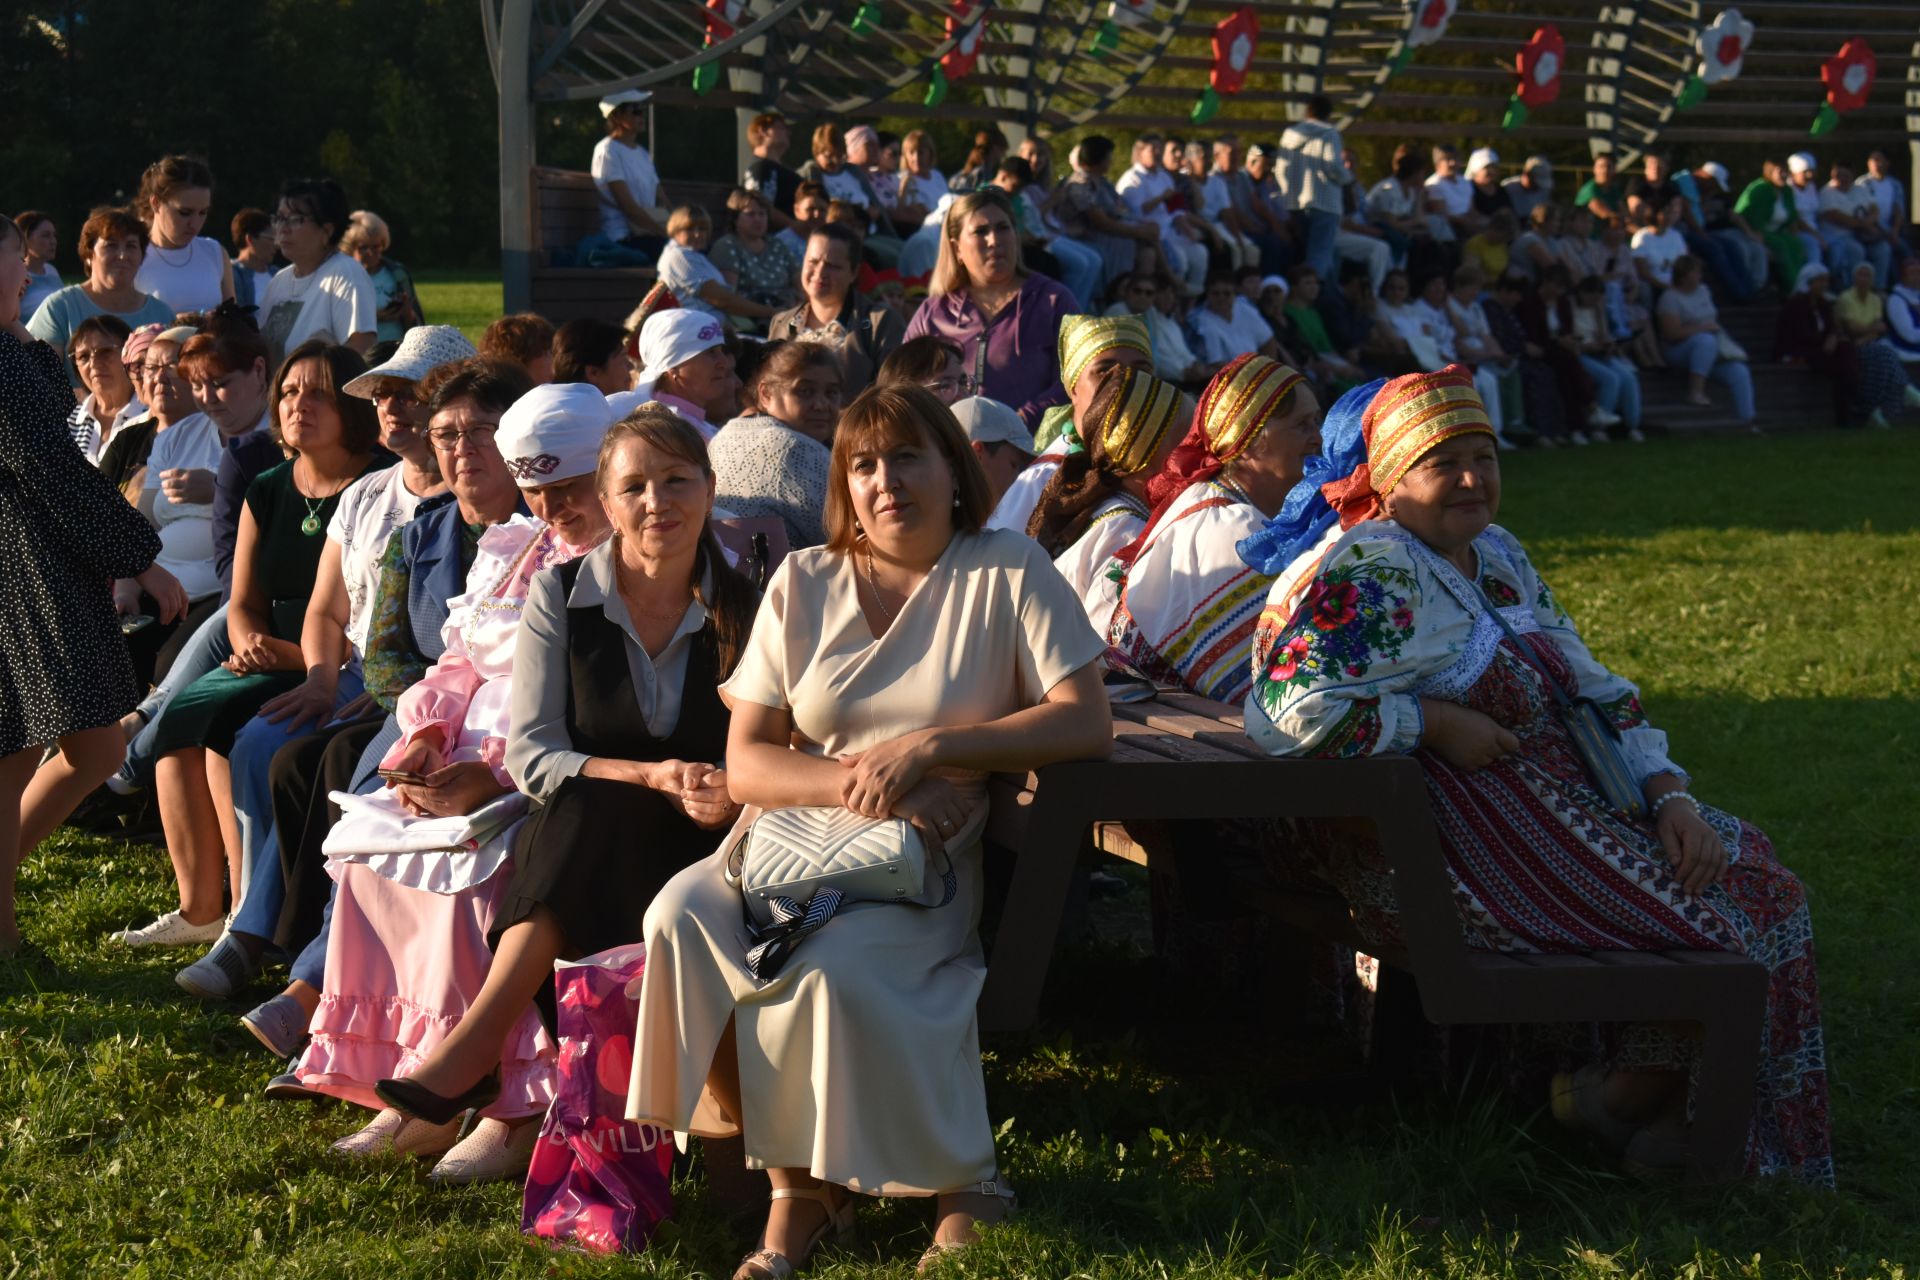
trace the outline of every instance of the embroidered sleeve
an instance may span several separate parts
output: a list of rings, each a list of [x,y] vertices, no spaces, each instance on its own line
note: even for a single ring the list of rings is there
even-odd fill
[[[1284,614],[1276,601],[1259,618],[1254,648],[1253,688],[1246,701],[1247,734],[1272,754],[1318,757],[1355,757],[1412,751],[1424,729],[1417,696],[1412,692],[1425,667],[1417,617],[1421,592],[1417,571],[1406,549],[1388,540],[1360,540],[1328,559],[1293,612]]]
[[[402,537],[396,529],[381,558],[363,661],[366,692],[388,713],[396,711],[400,695],[423,676],[429,663],[415,648],[407,601],[411,575]]]

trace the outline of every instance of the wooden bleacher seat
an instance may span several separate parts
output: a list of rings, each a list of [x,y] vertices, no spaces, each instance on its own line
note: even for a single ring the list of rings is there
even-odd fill
[[[573,265],[573,254],[582,240],[600,230],[599,198],[590,173],[538,166],[531,171],[534,188],[534,241],[541,257],[532,272],[532,309],[556,324],[582,316],[620,324],[656,280],[652,267],[602,268]],[[724,225],[727,184],[667,182],[661,188],[662,201],[701,204],[714,218],[717,230]]]

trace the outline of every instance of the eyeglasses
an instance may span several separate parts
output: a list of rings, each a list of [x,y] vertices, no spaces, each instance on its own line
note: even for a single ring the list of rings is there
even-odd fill
[[[441,427],[429,429],[426,434],[435,447],[451,451],[455,450],[464,442],[471,442],[476,445],[491,442],[499,429],[497,425],[479,424],[463,429]]]
[[[314,224],[314,219],[302,214],[295,214],[287,215],[275,214],[269,220],[271,225],[278,230],[293,230]]]
[[[170,374],[177,372],[178,362],[177,358],[173,360],[153,360],[138,362],[128,367],[144,372],[149,375]]]
[[[952,377],[944,377],[923,384],[925,388],[938,396],[951,396],[962,398],[977,394],[981,384],[972,376],[965,373]]]
[[[75,352],[73,358],[76,364],[92,364],[106,360],[110,356],[118,359],[119,353],[117,349],[110,347],[84,348]]]

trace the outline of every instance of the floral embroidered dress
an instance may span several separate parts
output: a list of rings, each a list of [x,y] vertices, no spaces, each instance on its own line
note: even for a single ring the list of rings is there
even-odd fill
[[[1215,700],[1237,703],[1246,697],[1252,676],[1251,654],[1254,628],[1271,581],[1241,560],[1236,544],[1263,528],[1267,519],[1225,475],[1188,486],[1173,502],[1130,568],[1110,561],[1109,572],[1119,576],[1119,596],[1107,630],[1109,666],[1139,674],[1159,686],[1181,688]]]
[[[1113,557],[1138,538],[1144,530],[1151,511],[1141,497],[1121,491],[1096,508],[1081,536],[1053,561],[1084,604],[1095,633],[1105,636],[1119,601],[1119,574]]]
[[[1719,950],[1746,954],[1770,970],[1769,1010],[1745,1159],[1749,1173],[1784,1173],[1825,1186],[1833,1177],[1824,1048],[1809,916],[1803,886],[1777,859],[1765,834],[1734,816],[1704,805],[1700,812],[1728,849],[1730,864],[1721,881],[1695,897],[1682,890],[1650,821],[1632,820],[1610,809],[1590,784],[1535,662],[1610,711],[1635,774],[1684,773],[1668,758],[1665,733],[1646,722],[1635,687],[1599,664],[1511,535],[1494,525],[1476,541],[1480,587],[1531,652],[1523,656],[1487,613],[1473,584],[1448,561],[1390,521],[1359,523],[1335,541],[1295,607],[1278,600],[1261,615],[1254,651],[1254,688],[1246,703],[1247,733],[1276,756],[1352,757],[1411,752],[1422,764],[1468,945],[1492,951]],[[1446,699],[1488,714],[1520,738],[1520,751],[1478,772],[1465,772],[1421,747],[1421,697]],[[1319,869],[1355,903],[1357,924],[1369,940],[1390,944],[1399,936],[1384,861],[1363,851]],[[1686,1046],[1640,1027],[1635,1046],[1616,1065],[1683,1066]]]
[[[485,937],[511,877],[511,837],[527,807],[525,796],[512,790],[464,818],[424,818],[409,814],[385,788],[366,796],[334,795],[344,814],[326,839],[327,869],[337,882],[322,997],[297,1074],[310,1087],[374,1109],[382,1105],[372,1090],[377,1079],[406,1076],[451,1032],[480,990],[492,961]],[[390,768],[423,731],[439,730],[448,763],[484,762],[505,787],[515,786],[504,765],[515,642],[531,580],[537,572],[581,555],[538,520],[520,514],[482,533],[464,594],[450,600],[443,656],[397,700],[400,739],[381,763]],[[502,1096],[483,1113],[506,1118],[543,1112],[552,1097],[555,1046],[530,1007],[509,1034],[502,1056]]]

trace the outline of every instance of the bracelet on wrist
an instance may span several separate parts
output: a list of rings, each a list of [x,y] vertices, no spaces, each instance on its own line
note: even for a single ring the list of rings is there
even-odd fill
[[[1697,814],[1700,810],[1699,802],[1685,788],[1665,793],[1654,800],[1649,807],[1649,816],[1657,818],[1663,807],[1667,804],[1677,799],[1685,799],[1695,810]]]

